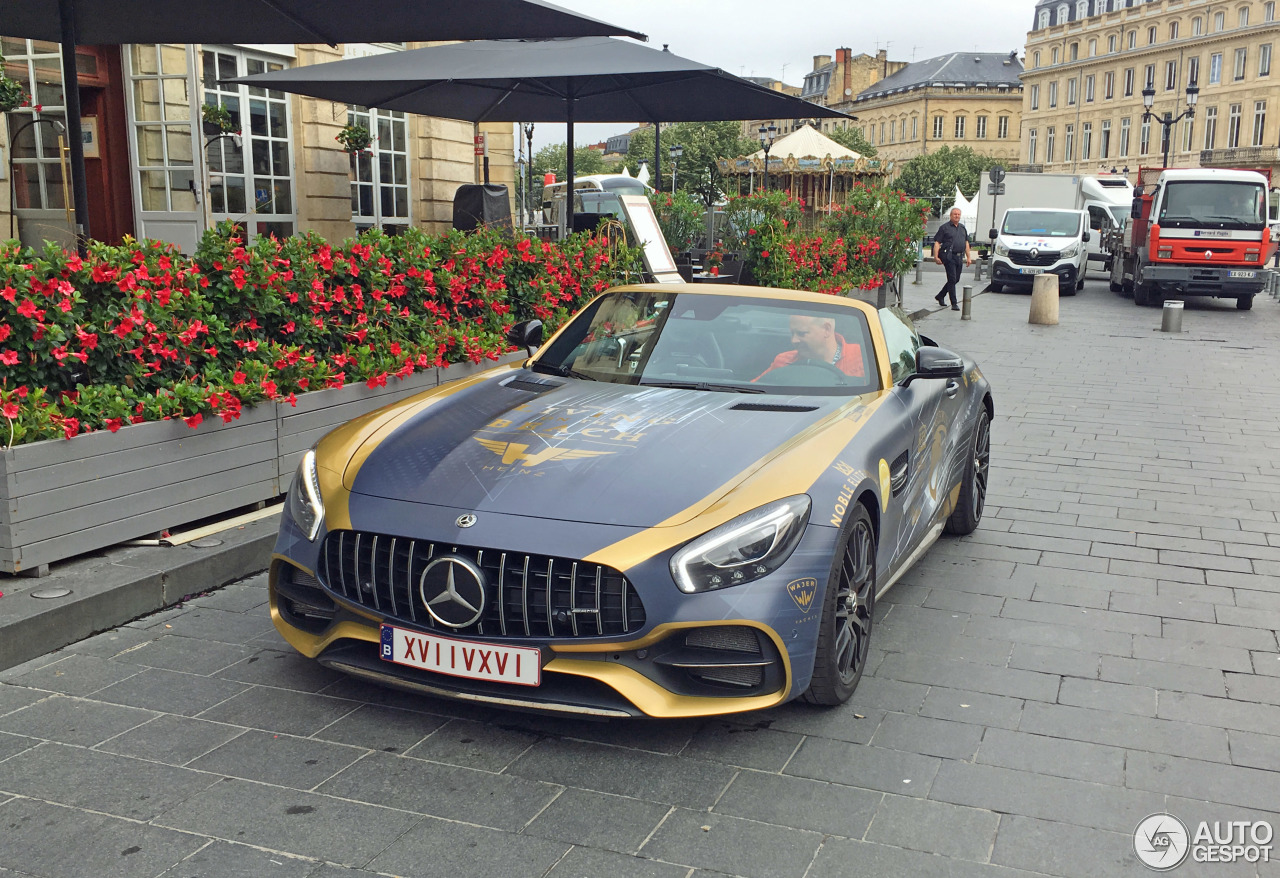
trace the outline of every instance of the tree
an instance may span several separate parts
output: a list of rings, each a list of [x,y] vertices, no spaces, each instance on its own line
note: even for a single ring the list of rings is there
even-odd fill
[[[671,189],[672,164],[669,153],[670,146],[679,145],[683,152],[676,165],[677,179],[676,188],[697,196],[708,207],[723,197],[724,182],[717,163],[719,158],[732,158],[752,152],[758,148],[754,141],[742,136],[740,122],[691,122],[679,123],[663,130],[661,142],[663,179],[660,188],[664,191]],[[639,130],[631,137],[625,166],[633,175],[638,173],[640,162],[653,163],[654,133],[650,126]]]
[[[846,147],[866,157],[871,158],[876,156],[877,149],[863,134],[861,128],[850,126],[848,127],[834,128],[826,134],[829,138]]]
[[[953,198],[957,185],[963,193],[975,193],[979,187],[982,174],[997,162],[991,157],[977,153],[969,147],[952,148],[945,146],[934,152],[906,161],[896,184],[911,197],[931,199],[935,205],[944,200]]]

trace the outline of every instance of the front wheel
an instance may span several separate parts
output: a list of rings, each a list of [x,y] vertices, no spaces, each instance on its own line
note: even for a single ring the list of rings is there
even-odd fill
[[[1238,310],[1246,311],[1252,309],[1253,301],[1254,296],[1243,296],[1236,299],[1236,306]]]
[[[1001,283],[991,282],[988,288],[990,292],[996,293],[1000,293],[1004,291],[1004,285]]]
[[[876,539],[869,513],[861,503],[854,503],[851,526],[835,562],[825,590],[823,609],[811,683],[803,698],[811,704],[838,705],[848,700],[856,688],[866,664],[872,628],[876,583]]]
[[[987,488],[990,459],[990,420],[984,405],[980,410],[974,429],[973,442],[962,479],[957,504],[945,524],[945,532],[955,535],[967,535],[975,530],[982,516]]]

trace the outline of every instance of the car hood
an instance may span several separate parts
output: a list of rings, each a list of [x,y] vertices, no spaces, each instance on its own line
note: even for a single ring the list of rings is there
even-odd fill
[[[781,453],[778,448],[849,404],[849,397],[790,397],[606,384],[555,378],[520,371],[509,377],[490,380],[444,397],[427,397],[396,420],[399,424],[374,431],[346,468],[344,484],[354,494],[487,512],[641,527],[678,523],[696,515],[699,501],[710,501],[721,489]]]

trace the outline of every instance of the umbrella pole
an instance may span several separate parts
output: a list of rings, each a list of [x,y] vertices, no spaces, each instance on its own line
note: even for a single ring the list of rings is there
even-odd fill
[[[566,83],[567,105],[567,137],[566,150],[567,162],[566,205],[565,209],[566,225],[566,234],[572,234],[574,229],[574,190],[575,174],[574,113],[574,93],[572,79],[567,79]]]
[[[86,241],[89,234],[88,201],[76,58],[76,35],[74,11],[74,0],[59,0],[59,8],[62,38],[61,48],[65,106],[73,181],[76,245],[78,253],[82,256],[86,255]]]
[[[660,142],[660,128],[659,123],[655,120],[653,122],[655,133],[654,162],[654,187],[655,191],[661,191]]]

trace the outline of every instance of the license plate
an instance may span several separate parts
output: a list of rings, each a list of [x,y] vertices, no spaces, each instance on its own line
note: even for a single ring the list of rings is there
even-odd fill
[[[1227,273],[1229,278],[1238,278],[1251,279],[1256,277],[1256,272],[1251,270],[1231,270]]]
[[[540,685],[541,655],[538,648],[513,647],[449,638],[382,625],[380,657],[386,661],[451,676],[535,687]]]
[[[1040,274],[1044,272],[1044,268],[1021,268],[1019,273],[1026,275],[1035,275]]]

